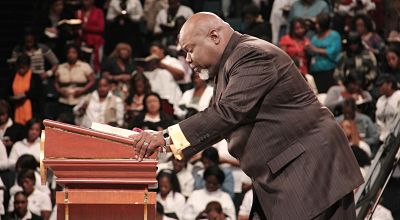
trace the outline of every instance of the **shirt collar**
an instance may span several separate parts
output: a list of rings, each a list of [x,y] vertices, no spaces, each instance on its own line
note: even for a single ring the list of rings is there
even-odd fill
[[[26,215],[19,219],[22,220],[28,220],[32,219],[32,213],[28,210],[30,209],[28,209],[26,214],[24,214]]]
[[[100,100],[100,98],[97,89],[93,94],[93,98],[98,101]],[[113,94],[110,92],[109,91],[105,99],[110,99]]]
[[[22,141],[24,144],[28,146],[33,145],[38,142],[40,142],[40,138],[38,138],[31,144],[28,143],[27,138],[24,138]]]
[[[4,130],[6,130],[13,125],[13,122],[11,118],[8,118],[8,119],[4,128]]]

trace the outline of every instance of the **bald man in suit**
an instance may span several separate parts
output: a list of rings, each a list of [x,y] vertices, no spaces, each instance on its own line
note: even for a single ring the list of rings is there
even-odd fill
[[[194,70],[202,75],[208,75],[216,82],[212,105],[205,110],[159,133],[142,132],[133,136],[136,151],[140,160],[150,155],[158,148],[167,148],[173,152],[177,159],[186,158],[225,138],[229,144],[229,152],[240,161],[240,165],[244,172],[253,179],[254,198],[251,219],[285,220],[290,219],[356,219],[353,190],[364,182],[357,164],[344,134],[329,110],[320,104],[289,56],[277,47],[265,41],[236,32],[226,23],[216,15],[209,13],[197,13],[187,20],[180,32],[179,43],[187,53],[186,60]]]

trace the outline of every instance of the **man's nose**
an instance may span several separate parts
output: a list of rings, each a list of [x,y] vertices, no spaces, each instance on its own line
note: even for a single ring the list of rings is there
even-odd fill
[[[186,56],[186,61],[190,64],[192,61],[189,53],[187,53]]]

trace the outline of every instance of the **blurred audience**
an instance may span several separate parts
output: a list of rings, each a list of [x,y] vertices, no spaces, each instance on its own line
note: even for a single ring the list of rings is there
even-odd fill
[[[245,6],[243,10],[243,22],[241,31],[244,35],[245,34],[251,35],[256,37],[270,42],[272,37],[271,28],[269,24],[264,21],[260,13],[260,9],[254,4],[250,4],[250,5]]]
[[[128,96],[125,101],[125,122],[128,124],[143,111],[144,107],[143,102],[144,97],[150,93],[151,91],[151,87],[149,82],[147,78],[142,74],[135,74],[131,79],[129,85],[129,91]]]
[[[170,170],[162,170],[157,174],[157,179],[159,186],[158,185],[157,202],[163,205],[164,211],[164,215],[173,218],[177,219],[181,219],[184,211],[185,205],[185,198],[180,192],[180,187],[178,179],[174,171]]]
[[[333,77],[333,73],[336,67],[339,56],[341,49],[341,36],[334,30],[330,29],[331,21],[329,14],[323,13],[317,16],[316,21],[316,30],[317,34],[311,38],[311,44],[305,47],[311,57],[310,64],[310,72],[314,77],[319,93],[326,93],[331,86],[335,84]]]
[[[354,120],[357,126],[360,136],[361,140],[365,141],[367,144],[371,146],[371,148],[375,149],[378,147],[379,143],[379,134],[376,126],[369,116],[366,115],[362,113],[357,110],[357,106],[355,100],[351,97],[349,97],[344,100],[342,108],[342,112],[343,114],[337,117],[337,121],[342,122],[340,121],[347,120]]]
[[[195,114],[200,111],[205,110],[210,104],[211,99],[213,95],[213,87],[209,85],[206,81],[202,80],[196,72],[192,76],[192,80],[194,84],[194,88],[187,91],[183,94],[181,99],[179,102],[179,108],[176,108],[174,113],[178,118],[183,119]]]
[[[149,81],[153,92],[157,93],[163,100],[162,104],[163,106],[164,112],[172,116],[174,113],[174,109],[178,108],[179,103],[180,98],[181,100],[182,93],[177,83],[169,71],[160,67],[160,58],[155,55],[151,55],[145,58],[146,61],[145,66],[145,70],[143,73]]]
[[[364,150],[370,158],[372,155],[372,154],[370,146],[368,144],[361,140],[359,132],[357,128],[357,125],[354,120],[345,119],[339,123],[341,125],[344,132],[347,137],[349,142],[349,146],[356,146]]]
[[[73,109],[75,117],[75,123],[84,127],[90,128],[92,123],[94,122],[112,125],[123,126],[124,106],[122,100],[116,96],[111,93],[111,85],[110,81],[106,78],[101,78],[98,83],[98,87],[97,90],[89,94],[76,105]]]
[[[30,66],[31,60],[29,56],[24,54],[17,58],[16,64],[17,66],[17,72],[15,75],[12,85],[12,90],[13,94],[10,98],[14,106],[14,122],[24,125],[33,117],[38,118],[43,118],[43,113],[42,109],[43,103],[41,102],[42,92],[41,79],[39,75],[33,74]]]
[[[10,116],[11,110],[10,105],[4,100],[0,100],[0,137],[7,151],[8,156],[10,152],[14,143],[23,139],[26,135],[25,131],[25,127],[22,125],[14,122]]]
[[[352,22],[353,28],[356,31],[361,35],[363,44],[366,49],[372,52],[379,58],[385,46],[384,42],[380,36],[374,31],[374,27],[372,19],[367,15],[363,14],[361,14],[354,17]]]
[[[21,171],[18,175],[18,184],[23,188],[23,192],[27,195],[28,205],[28,210],[34,214],[40,216],[45,220],[48,220],[50,216],[52,208],[51,201],[49,196],[35,189],[35,178],[34,171],[29,169]],[[13,212],[15,210],[14,203],[15,196],[10,199],[8,210],[9,212]]]
[[[29,154],[35,157],[36,161],[39,162],[40,160],[40,135],[42,128],[42,122],[36,119],[32,119],[27,123],[26,127],[27,133],[24,139],[21,141],[16,142],[13,146],[9,157],[9,165],[10,169],[15,169],[15,165],[19,157],[25,154]]]
[[[205,188],[193,191],[193,192],[189,197],[187,201],[182,220],[192,220],[196,218],[206,207],[209,202],[213,201],[217,201],[222,205],[222,209],[225,214],[232,220],[236,220],[236,214],[235,207],[231,198],[228,194],[224,192],[220,189],[224,181],[225,176],[222,170],[216,166],[210,166],[204,171]]]
[[[81,28],[79,31],[79,42],[81,45],[81,47],[90,47],[92,50],[92,55],[91,62],[94,69],[96,73],[100,71],[100,65],[102,54],[102,47],[104,43],[103,35],[105,27],[104,16],[103,11],[95,6],[94,0],[83,0],[82,2],[83,6],[82,9],[77,10],[75,14],[76,18],[81,20]]]
[[[168,0],[168,7],[160,10],[157,14],[154,27],[154,31],[153,31],[155,35],[159,35],[159,37],[164,38],[163,42],[167,45],[171,44],[175,44],[176,40],[176,35],[178,34],[180,26],[184,23],[184,21],[188,19],[193,13],[192,9],[180,3],[180,0]]]
[[[201,161],[204,168],[202,169],[195,169],[193,170],[193,174],[195,181],[195,190],[204,188],[205,184],[204,174],[206,169],[213,166],[218,166],[224,173],[224,180],[221,186],[222,190],[230,195],[233,200],[234,196],[234,182],[232,170],[230,167],[220,167],[218,150],[212,147],[210,147],[202,151],[201,157]]]
[[[383,74],[378,79],[376,83],[377,86],[381,95],[376,104],[376,122],[380,135],[379,139],[383,142],[387,137],[390,133],[391,127],[395,121],[394,120],[400,111],[400,91],[399,91],[395,80],[392,76]]]
[[[15,208],[15,209],[10,215],[10,219],[13,220],[24,220],[22,219],[31,220],[42,220],[43,218],[39,215],[37,215],[28,210],[28,196],[25,192],[21,191],[15,194],[13,198],[14,198],[14,202],[13,204]]]
[[[172,117],[168,115],[162,111],[162,101],[159,95],[155,93],[149,93],[144,97],[143,102],[144,109],[142,113],[136,117],[130,125],[130,129],[135,127],[140,128],[146,130],[148,129],[157,131],[161,131],[172,125],[173,121]]]
[[[340,82],[343,82],[348,75],[353,72],[357,72],[365,77],[364,85],[361,87],[372,91],[373,83],[376,79],[378,74],[377,69],[377,61],[374,54],[370,51],[364,48],[361,37],[357,32],[350,32],[348,35],[346,40],[345,51],[340,54],[340,57],[336,68],[334,74],[335,79]]]
[[[23,41],[13,49],[12,53],[11,62],[15,62],[19,56],[25,54],[29,56],[31,60],[30,67],[33,74],[38,74],[42,79],[46,79],[50,76],[52,76],[59,62],[58,59],[53,52],[47,45],[39,43],[37,38],[34,32],[30,29],[26,29],[23,35]],[[46,71],[46,60],[51,67],[52,68]]]
[[[130,45],[125,43],[118,43],[114,50],[108,58],[103,62],[102,71],[103,76],[111,81],[112,85],[112,92],[116,95],[123,99],[127,98],[128,92],[128,83],[131,78],[134,71],[136,67],[134,62],[132,58],[132,49]]]
[[[220,203],[216,201],[212,201],[208,203],[204,211],[199,214],[196,218],[196,220],[206,219],[209,220],[231,220],[231,218],[225,214]]]
[[[93,86],[95,82],[94,74],[93,70],[89,64],[80,60],[79,58],[80,52],[79,48],[74,45],[68,45],[66,52],[67,58],[67,62],[62,64],[57,68],[56,75],[55,87],[56,91],[60,94],[59,103],[59,113],[64,112],[72,115],[72,110],[74,106],[80,102]]]
[[[348,76],[344,80],[342,85],[333,86],[328,90],[324,105],[337,115],[337,111],[340,111],[344,101],[347,98],[352,97],[355,101],[357,105],[365,105],[372,102],[372,98],[369,92],[362,89],[362,85],[363,85],[365,81],[365,77],[362,73],[354,72],[350,72]]]
[[[106,44],[107,45],[106,52],[111,50],[119,43],[123,42],[127,43],[132,47],[136,46],[135,51],[137,54],[134,54],[138,56],[141,54],[138,54],[141,50],[142,44],[142,40],[140,36],[140,23],[143,17],[143,8],[140,0],[111,0],[110,1],[106,16],[106,20],[108,24]]]
[[[310,40],[305,36],[307,31],[305,21],[301,18],[296,18],[291,21],[290,29],[289,30],[289,34],[285,35],[279,40],[279,44],[280,48],[286,52],[292,59],[298,62],[298,68],[302,74],[309,74],[308,65],[308,59],[305,49],[306,46],[310,44]]]

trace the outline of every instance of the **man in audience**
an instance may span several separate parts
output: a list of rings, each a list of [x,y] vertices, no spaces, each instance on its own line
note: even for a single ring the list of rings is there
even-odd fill
[[[97,90],[91,93],[81,100],[81,102],[74,107],[74,113],[77,117],[76,118],[76,124],[80,125],[84,127],[90,127],[93,121],[94,122],[117,125],[118,126],[122,126],[123,124],[124,106],[122,100],[118,97],[114,95],[110,92],[111,88],[110,81],[105,78],[101,78],[99,81]]]
[[[183,65],[181,64],[179,60],[166,54],[165,48],[161,43],[155,42],[150,46],[150,52],[151,54],[156,56],[160,59],[159,68],[167,70],[174,78],[176,80],[181,80],[184,78],[185,72]]]
[[[151,86],[152,91],[160,95],[163,100],[167,100],[171,107],[173,112],[173,108],[178,108],[179,102],[181,98],[182,93],[178,85],[171,74],[166,69],[160,68],[160,61],[159,56],[151,55],[145,59],[149,61],[144,65],[146,65],[146,69],[143,74],[147,77]],[[166,108],[163,109],[166,111]]]

